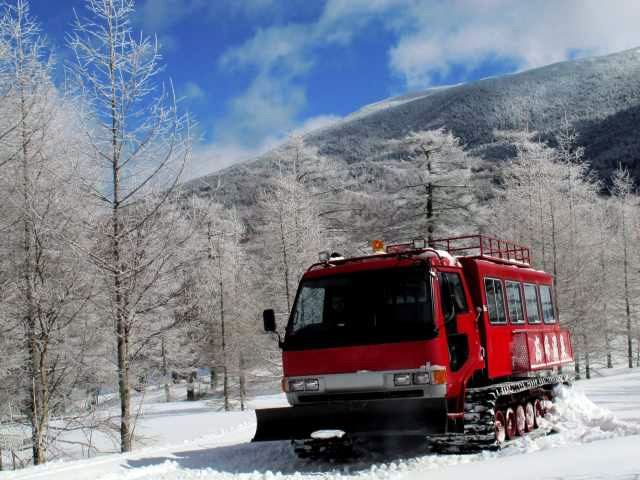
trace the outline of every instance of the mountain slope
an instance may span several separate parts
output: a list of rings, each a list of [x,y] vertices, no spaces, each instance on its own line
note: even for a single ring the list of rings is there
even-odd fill
[[[366,106],[333,125],[307,134],[304,141],[319,148],[319,152],[349,163],[373,156],[385,140],[401,137],[411,131],[445,127],[461,138],[468,148],[490,160],[504,159],[511,151],[495,141],[494,130],[525,129],[538,131],[543,140],[552,140],[565,115],[579,132],[579,143],[585,147],[585,156],[601,177],[606,179],[611,171],[620,164],[628,167],[636,179],[640,179],[640,136],[636,134],[640,117],[640,48],[610,55],[563,62],[516,74],[494,77],[467,84],[435,88],[389,99]],[[252,204],[251,193],[255,181],[266,173],[264,169],[278,153],[277,149],[258,158],[190,182],[191,188],[208,190],[222,179],[222,192],[228,202]]]
[[[640,178],[640,167],[637,160],[640,155],[640,139],[635,133],[640,105],[640,48],[611,55],[559,63],[516,74],[490,78],[468,84],[436,89],[375,104],[375,108],[365,107],[335,126],[309,135],[307,140],[320,146],[323,152],[338,155],[346,159],[355,159],[368,152],[359,150],[356,146],[368,143],[366,139],[397,138],[413,130],[444,127],[451,130],[471,148],[486,147],[494,142],[493,132],[497,129],[528,129],[540,132],[544,138],[550,137],[558,128],[565,115],[580,133],[580,140],[593,167],[605,174],[621,160],[634,171],[636,178]]]

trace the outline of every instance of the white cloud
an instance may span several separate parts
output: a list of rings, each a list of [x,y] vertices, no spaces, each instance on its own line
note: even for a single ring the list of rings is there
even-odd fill
[[[187,81],[184,85],[180,90],[179,97],[189,102],[190,101],[201,100],[206,97],[206,92],[196,83],[192,81]]]
[[[324,126],[330,121],[335,121],[338,117],[330,114],[314,117],[299,125],[299,117],[307,105],[306,91],[303,78],[314,65],[313,51],[315,47],[330,44],[345,44],[350,41],[355,24],[365,24],[371,14],[362,15],[362,6],[367,5],[372,12],[378,12],[390,5],[390,0],[357,0],[343,1],[329,0],[319,20],[311,24],[289,24],[258,29],[253,36],[242,44],[229,48],[218,60],[219,68],[232,72],[241,69],[254,69],[258,72],[244,92],[229,103],[229,111],[216,125],[215,132],[216,140],[225,143],[248,145],[254,148],[271,139],[280,139],[291,132],[301,130],[308,131],[311,126]]]
[[[177,24],[187,17],[197,14],[204,17],[208,20],[218,18],[222,15],[229,16],[241,15],[249,19],[267,15],[271,17],[281,11],[284,7],[275,0],[141,0],[137,10],[136,21],[141,24],[146,32],[151,33],[163,32]]]
[[[158,34],[158,39],[159,47],[161,54],[165,55],[168,53],[173,53],[177,52],[179,48],[178,41],[174,36],[164,33],[159,35]]]
[[[137,8],[137,19],[147,33],[154,33],[161,32],[180,22],[185,18],[203,9],[207,8],[209,4],[208,0],[147,0]]]
[[[285,66],[284,74],[289,75],[303,72],[309,67],[309,63],[301,56],[304,51],[314,39],[303,25],[288,25],[279,27],[272,27],[257,30],[253,37],[241,45],[228,49],[219,60],[219,64],[223,69],[234,70],[245,67],[256,66],[263,72],[275,67],[280,63]]]
[[[265,11],[277,9],[278,5],[275,0],[216,0],[221,3],[232,12],[242,14],[248,17],[252,17],[264,13]]]
[[[279,135],[270,135],[263,138],[258,144],[250,146],[236,142],[231,138],[211,144],[198,145],[194,150],[189,168],[185,175],[186,179],[198,178],[242,161],[253,159],[277,146],[287,140],[288,136],[297,134],[301,135],[310,131],[329,126],[342,118],[334,115],[321,115],[307,119],[300,125],[295,126]]]
[[[312,50],[316,47],[332,44],[347,44],[356,33],[372,19],[382,14],[390,12],[392,8],[406,3],[411,0],[329,0],[318,20],[312,23],[291,23],[284,25],[258,29],[252,38],[240,45],[230,48],[221,58],[219,62],[223,68],[232,69],[250,66],[257,66],[262,69],[271,68],[280,63],[285,67],[284,74],[305,72],[312,63]]]
[[[640,2],[633,0],[604,1],[600,0],[568,0],[561,2],[546,0],[519,1],[509,0],[460,0],[444,4],[440,2],[416,2],[388,25],[396,32],[398,40],[389,53],[391,69],[405,79],[408,89],[427,86],[448,73],[453,66],[468,73],[489,58],[503,58],[514,62],[521,70],[568,59],[576,51],[604,54],[634,47],[640,45],[640,36],[637,24],[640,17]]]
[[[214,131],[216,139],[225,143],[240,143],[254,147],[262,142],[269,136],[279,136],[295,127],[296,117],[306,104],[306,97],[304,89],[291,83],[288,78],[276,78],[266,73],[262,73],[252,81],[248,89],[241,95],[232,99],[229,105],[229,109],[225,116],[216,123]]]
[[[278,141],[271,138],[267,138],[257,146],[251,147],[235,143],[219,143],[199,145],[194,148],[190,164],[185,172],[185,180],[201,177],[227,167],[236,163],[254,158],[264,153],[278,145]]]
[[[291,135],[300,135],[316,130],[324,128],[330,126],[334,124],[342,119],[342,117],[335,115],[330,114],[328,115],[320,115],[308,118],[299,126],[295,128],[291,131]]]
[[[373,20],[377,20],[396,35],[396,43],[389,48],[389,68],[404,79],[408,88],[427,86],[450,71],[452,66],[469,72],[489,58],[501,57],[513,61],[522,69],[534,67],[568,59],[573,51],[582,51],[604,54],[640,45],[640,30],[637,26],[640,16],[640,0],[567,0],[560,2],[549,0],[381,0],[328,0],[318,21],[307,24],[290,24],[258,30],[250,40],[228,51],[220,63],[226,68],[254,65],[266,68],[279,61],[292,71],[304,72],[313,64],[314,48],[328,44],[346,44]]]

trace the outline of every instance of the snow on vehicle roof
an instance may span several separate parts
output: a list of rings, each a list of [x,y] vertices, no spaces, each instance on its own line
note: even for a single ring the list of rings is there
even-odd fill
[[[457,258],[452,255],[447,251],[443,250],[435,250],[436,254],[440,257],[444,258],[448,260],[450,264],[457,266],[461,266]]]

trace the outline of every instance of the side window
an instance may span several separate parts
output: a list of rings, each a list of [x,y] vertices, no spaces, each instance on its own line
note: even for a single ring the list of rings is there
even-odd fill
[[[506,286],[507,294],[508,312],[511,323],[516,324],[524,323],[523,303],[522,300],[520,286],[519,282],[506,281]]]
[[[454,316],[458,313],[463,313],[468,311],[467,303],[460,275],[458,273],[446,272],[440,272],[441,298],[442,296],[443,309],[446,319]]]
[[[485,278],[485,287],[489,319],[490,323],[497,324],[505,324],[506,322],[502,284],[501,280]]]
[[[540,319],[538,307],[537,290],[536,286],[531,284],[524,284],[524,292],[526,305],[527,315],[528,322],[532,324],[540,323]]]
[[[540,285],[540,297],[544,323],[550,324],[555,323],[556,319],[555,320],[554,307],[552,297],[551,288],[550,286]]]

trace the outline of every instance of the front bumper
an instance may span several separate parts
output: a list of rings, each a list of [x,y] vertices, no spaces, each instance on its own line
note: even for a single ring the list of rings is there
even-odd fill
[[[447,411],[445,398],[413,398],[407,399],[359,400],[256,410],[257,430],[252,442],[263,441],[309,439],[313,432],[321,430],[340,430],[351,436],[417,436],[446,433]]]

